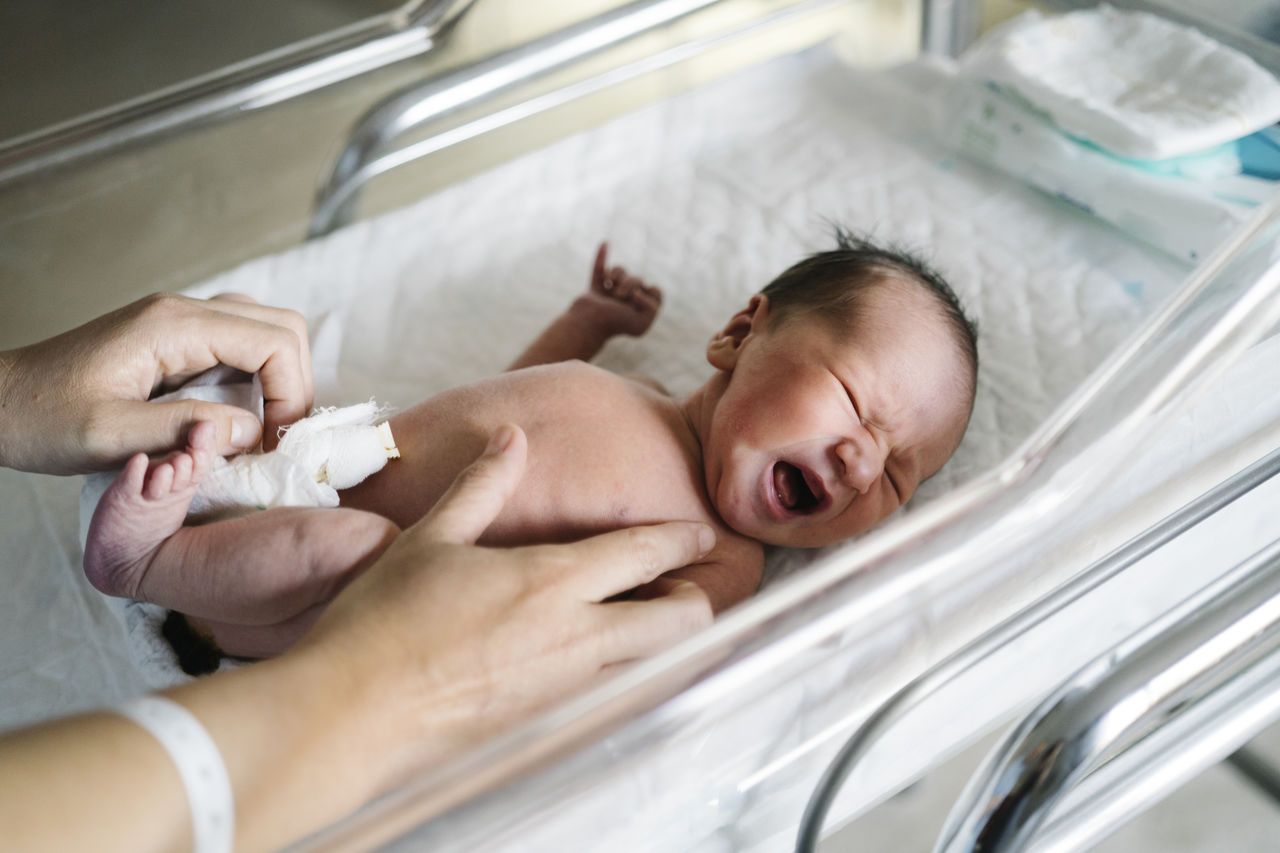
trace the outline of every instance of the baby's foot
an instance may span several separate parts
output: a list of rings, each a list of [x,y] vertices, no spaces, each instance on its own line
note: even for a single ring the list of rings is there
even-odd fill
[[[138,598],[143,579],[154,555],[164,540],[181,528],[193,495],[211,466],[217,432],[213,423],[205,421],[192,426],[186,450],[174,452],[152,463],[145,454],[134,455],[103,495],[92,518],[85,549],[84,566],[87,577],[96,588],[109,595]]]
[[[605,338],[621,334],[639,337],[648,330],[660,309],[662,298],[661,290],[630,274],[622,266],[606,267],[607,243],[602,243],[598,250],[588,293],[574,303],[572,311]]]

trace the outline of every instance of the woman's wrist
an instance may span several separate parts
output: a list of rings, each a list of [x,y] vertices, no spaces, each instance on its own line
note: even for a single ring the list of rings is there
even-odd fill
[[[195,715],[217,743],[236,794],[237,849],[272,850],[318,830],[362,805],[380,790],[382,771],[371,758],[378,753],[367,740],[376,729],[370,722],[366,699],[342,671],[327,664],[322,656],[292,654],[201,679],[166,692]],[[316,785],[317,778],[341,779],[341,784]]]
[[[342,692],[340,716],[334,727],[341,742],[352,746],[351,759],[359,762],[365,799],[370,799],[403,783],[426,767],[436,766],[472,743],[483,732],[479,709],[471,699],[466,685],[447,683],[434,676],[430,666],[417,668],[408,679],[402,655],[365,645],[343,648],[328,644],[296,648],[284,657],[297,656],[298,673],[311,673],[311,684],[328,684]]]

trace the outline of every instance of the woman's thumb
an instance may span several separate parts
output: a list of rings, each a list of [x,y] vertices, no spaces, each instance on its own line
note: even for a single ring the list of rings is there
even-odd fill
[[[518,485],[524,472],[527,453],[527,439],[522,429],[514,424],[505,424],[495,432],[482,455],[461,472],[458,477],[429,513],[412,529],[415,535],[425,535],[437,541],[473,544],[498,515]]]
[[[254,414],[236,406],[197,400],[178,400],[164,403],[148,403],[131,407],[128,427],[132,439],[137,446],[153,448],[150,452],[160,452],[185,446],[190,429],[196,422],[207,421],[213,422],[216,432],[214,447],[219,454],[226,455],[252,449],[258,445],[261,438],[262,425]]]

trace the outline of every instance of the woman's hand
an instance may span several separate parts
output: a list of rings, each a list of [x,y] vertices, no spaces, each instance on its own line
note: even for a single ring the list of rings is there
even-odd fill
[[[308,413],[313,395],[310,355],[305,322],[297,312],[263,306],[244,297],[226,296],[206,301],[170,294],[152,295],[47,341],[0,354],[0,464],[25,470],[59,474],[111,468],[137,452],[158,453],[181,445],[194,422],[211,419],[217,427],[217,446],[223,454],[253,448],[264,435],[263,427],[253,415],[232,406],[193,400],[148,405],[146,399],[220,363],[260,376],[265,397],[265,450],[275,446],[278,430]]]
[[[663,595],[647,601],[606,601],[667,571],[696,562],[714,546],[714,533],[706,524],[678,522],[619,530],[571,544],[495,549],[473,546],[516,487],[525,468],[526,437],[517,427],[503,427],[479,460],[466,470],[428,516],[400,536],[372,567],[343,591],[290,655],[322,655],[353,677],[358,695],[368,696],[370,728],[366,736],[395,760],[383,775],[387,785],[581,687],[608,666],[649,655],[709,625],[713,617],[707,597],[693,582],[677,582]]]

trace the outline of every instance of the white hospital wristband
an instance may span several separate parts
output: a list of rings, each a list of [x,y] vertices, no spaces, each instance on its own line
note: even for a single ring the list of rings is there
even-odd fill
[[[176,766],[184,784],[189,802],[194,840],[193,853],[229,853],[233,850],[234,828],[234,798],[227,770],[216,744],[198,719],[178,703],[162,697],[147,695],[124,701],[110,709],[145,728],[163,746]]]

